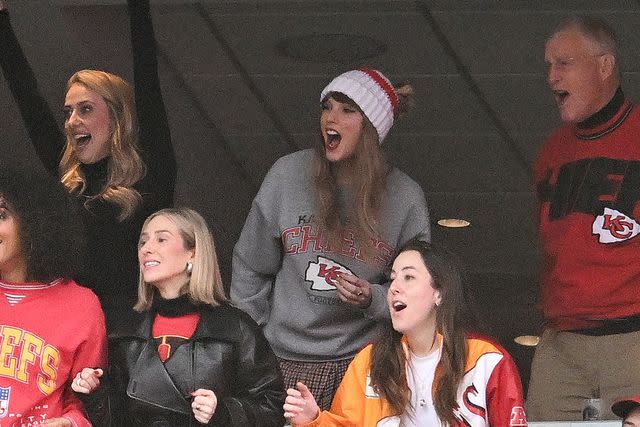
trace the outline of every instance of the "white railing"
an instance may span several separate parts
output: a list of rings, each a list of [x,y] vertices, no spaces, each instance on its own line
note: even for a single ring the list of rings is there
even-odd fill
[[[613,420],[611,421],[570,421],[558,422],[528,422],[529,427],[622,427],[622,420]]]

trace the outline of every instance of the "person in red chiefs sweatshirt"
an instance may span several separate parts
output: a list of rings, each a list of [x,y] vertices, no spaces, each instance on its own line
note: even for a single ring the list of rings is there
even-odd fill
[[[581,420],[586,399],[597,397],[610,404],[617,396],[640,394],[640,275],[640,203],[640,111],[624,94],[620,85],[620,59],[615,35],[610,26],[600,19],[589,17],[574,17],[562,22],[546,42],[545,59],[548,69],[547,82],[554,96],[563,125],[552,133],[540,151],[534,167],[534,176],[539,202],[539,231],[544,259],[542,278],[542,310],[547,323],[533,361],[527,403],[527,413],[532,421]],[[605,418],[614,419],[608,405],[603,405]]]
[[[86,366],[103,369],[106,362],[106,337],[104,317],[97,297],[91,290],[80,286],[70,279],[78,269],[82,251],[81,226],[73,204],[60,184],[43,177],[31,175],[0,165],[0,427],[42,426],[57,427],[91,427],[82,404],[70,388],[73,376]]]
[[[320,411],[314,397],[303,383],[299,382],[296,389],[290,388],[283,409],[293,425],[323,426],[396,427],[440,426],[444,425],[482,427],[526,426],[520,378],[514,362],[506,351],[491,340],[466,334],[464,326],[465,308],[460,273],[449,254],[421,240],[412,240],[403,247],[393,263],[387,300],[392,321],[386,322],[385,333],[359,353],[350,365],[339,388],[329,411]]]

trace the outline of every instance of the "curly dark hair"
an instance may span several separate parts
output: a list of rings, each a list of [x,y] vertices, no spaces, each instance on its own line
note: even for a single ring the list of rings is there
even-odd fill
[[[21,244],[26,259],[28,280],[46,282],[62,277],[73,278],[82,265],[82,255],[84,251],[84,230],[77,206],[60,183],[38,172],[21,170],[13,166],[8,166],[0,163],[0,194],[15,213],[18,219]]]

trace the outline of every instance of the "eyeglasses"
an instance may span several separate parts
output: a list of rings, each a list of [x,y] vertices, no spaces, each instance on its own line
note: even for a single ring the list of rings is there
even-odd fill
[[[608,53],[604,52],[603,53],[593,54],[585,53],[577,56],[567,57],[561,57],[551,61],[546,61],[547,70],[554,68],[557,70],[561,71],[569,69],[573,67],[577,64],[589,58],[597,58],[605,55]]]

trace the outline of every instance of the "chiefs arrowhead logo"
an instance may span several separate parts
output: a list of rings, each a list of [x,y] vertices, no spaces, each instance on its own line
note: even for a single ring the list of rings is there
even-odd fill
[[[599,243],[615,243],[631,239],[640,233],[640,225],[632,218],[614,209],[605,208],[603,214],[597,217],[592,224],[592,231],[594,235],[599,235]]]
[[[310,262],[306,272],[305,280],[312,282],[311,289],[321,291],[331,291],[336,289],[335,282],[337,279],[337,274],[342,273],[353,274],[348,268],[330,259],[318,255],[317,262]]]

